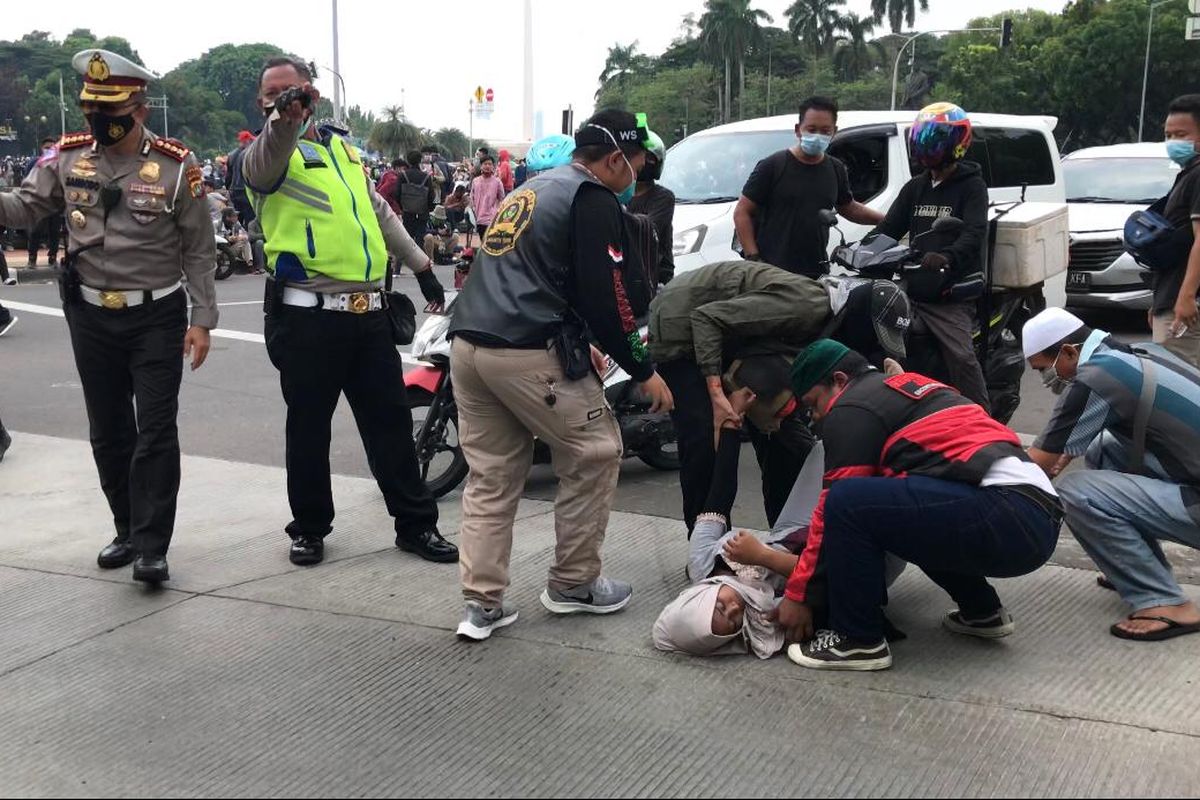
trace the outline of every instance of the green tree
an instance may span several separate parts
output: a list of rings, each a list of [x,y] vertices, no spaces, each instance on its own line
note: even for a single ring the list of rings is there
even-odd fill
[[[887,59],[886,50],[879,41],[867,39],[877,25],[872,19],[860,17],[856,14],[850,13],[843,17],[841,27],[844,35],[838,39],[834,55],[834,63],[840,77],[847,81],[854,81]]]
[[[610,81],[614,81],[618,84],[617,88],[623,90],[626,86],[631,76],[652,66],[651,60],[637,52],[638,43],[636,40],[627,46],[621,46],[618,42],[609,48],[605,64],[599,78],[600,88],[597,92],[597,96]]]
[[[929,0],[872,0],[871,5],[872,13],[876,23],[880,23],[886,18],[892,32],[898,32],[905,27],[910,29],[914,26],[918,7],[921,12],[927,12],[929,8]]]
[[[449,160],[460,160],[470,155],[470,144],[468,136],[458,128],[450,127],[445,127],[436,131],[433,135],[433,143],[437,145],[441,153]]]
[[[831,51],[836,33],[844,27],[844,18],[840,9],[845,6],[846,0],[795,0],[785,11],[789,31],[811,51],[814,58],[827,54]]]
[[[389,158],[399,158],[411,149],[419,149],[428,142],[420,128],[405,119],[403,108],[398,106],[390,106],[383,109],[383,119],[375,124],[370,133],[368,143],[371,149],[382,152]]]
[[[242,112],[245,121],[243,127],[261,120],[262,115],[257,105],[260,72],[263,64],[268,58],[284,55],[284,51],[275,45],[264,43],[241,45],[224,44],[210,50],[195,59],[183,62],[169,74],[193,84],[216,92],[227,110]]]
[[[762,21],[771,22],[771,16],[762,10],[750,8],[750,0],[707,0],[705,13],[700,20],[701,38],[709,55],[724,65],[724,90],[722,94],[722,117],[726,122],[730,120],[732,111],[731,65],[736,62],[739,69],[739,87],[742,92],[745,87],[745,61],[748,51],[763,43]]]

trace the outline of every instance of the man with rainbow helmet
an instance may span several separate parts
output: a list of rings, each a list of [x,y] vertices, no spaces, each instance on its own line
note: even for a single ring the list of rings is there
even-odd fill
[[[923,255],[920,271],[909,280],[909,293],[919,316],[937,340],[948,374],[933,376],[953,385],[965,396],[989,410],[990,406],[986,383],[973,347],[973,332],[977,311],[976,302],[984,290],[984,266],[987,231],[988,191],[978,164],[964,159],[972,141],[971,120],[959,106],[942,101],[922,108],[909,131],[910,154],[914,164],[926,168],[903,187],[882,223],[873,231],[900,241],[906,234],[910,241],[930,230],[940,217],[954,217],[963,221],[962,230],[942,237]]]

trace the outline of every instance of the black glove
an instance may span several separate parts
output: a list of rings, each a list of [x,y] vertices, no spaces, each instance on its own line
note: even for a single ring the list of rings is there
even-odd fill
[[[441,306],[445,306],[445,295],[444,288],[434,273],[432,267],[424,271],[416,273],[416,278],[423,295],[427,302]]]
[[[302,108],[307,109],[312,105],[312,96],[299,87],[291,87],[283,92],[276,98],[274,106],[282,111],[286,109],[292,102],[299,101]]]

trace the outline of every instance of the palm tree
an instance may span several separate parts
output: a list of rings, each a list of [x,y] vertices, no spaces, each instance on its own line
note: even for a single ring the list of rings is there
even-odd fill
[[[376,123],[371,130],[367,143],[371,149],[389,154],[391,158],[397,158],[409,150],[418,149],[426,143],[426,138],[420,129],[405,119],[403,108],[399,106],[390,106],[383,109],[384,120]]]
[[[929,0],[872,0],[871,7],[874,21],[879,24],[886,17],[893,33],[897,33],[905,26],[911,29],[914,25],[918,6],[921,12],[927,12],[929,8]]]
[[[788,21],[788,29],[795,37],[811,47],[815,58],[830,51],[836,32],[844,28],[844,18],[840,10],[845,4],[847,0],[796,0],[784,11]]]
[[[760,21],[772,22],[771,16],[762,10],[749,8],[751,0],[707,0],[704,13],[699,22],[704,51],[718,63],[724,63],[724,91],[721,97],[722,120],[727,122],[731,119],[732,101],[732,65],[735,60],[739,64],[740,86],[744,91],[744,64],[747,50],[763,41]]]
[[[886,52],[881,42],[877,40],[868,41],[867,37],[874,31],[876,24],[870,17],[862,17],[850,12],[843,18],[841,28],[844,35],[839,37],[834,55],[835,65],[845,80],[852,81],[886,58]]]
[[[597,99],[610,81],[616,80],[618,91],[623,95],[625,91],[629,75],[639,72],[646,66],[647,60],[646,56],[637,52],[638,43],[635,39],[630,45],[622,47],[618,42],[608,49],[608,53],[604,67],[599,77],[600,88],[596,92]]]
[[[450,160],[459,160],[469,156],[470,141],[467,135],[459,129],[451,127],[446,127],[440,129],[433,134],[432,139],[444,156]]]

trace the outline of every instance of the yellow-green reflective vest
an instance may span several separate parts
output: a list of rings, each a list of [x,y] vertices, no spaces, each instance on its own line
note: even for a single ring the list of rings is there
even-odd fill
[[[290,157],[286,174],[276,190],[269,194],[259,194],[247,187],[247,194],[255,207],[265,239],[265,250],[268,269],[281,280],[300,282],[319,274],[331,279],[352,283],[374,282],[384,277],[387,259],[385,242],[369,197],[367,181],[356,149],[338,135],[332,135],[327,145],[306,139],[300,140]]]

